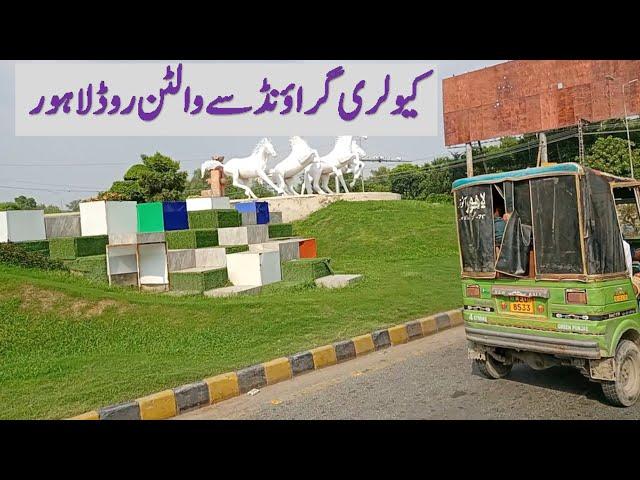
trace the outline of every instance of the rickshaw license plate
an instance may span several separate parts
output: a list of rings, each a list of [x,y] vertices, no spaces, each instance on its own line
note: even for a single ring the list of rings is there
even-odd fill
[[[534,305],[533,298],[521,297],[516,297],[516,301],[510,302],[509,308],[510,312],[518,313],[522,313],[533,314],[534,312]]]
[[[616,302],[627,301],[628,299],[628,295],[625,291],[624,293],[618,293],[614,295],[614,301]]]

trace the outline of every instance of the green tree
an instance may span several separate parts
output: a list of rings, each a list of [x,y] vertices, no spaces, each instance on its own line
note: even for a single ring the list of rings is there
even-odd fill
[[[180,171],[180,163],[173,160],[169,157],[156,152],[153,156],[141,155],[143,163],[148,169],[142,172],[138,181],[146,201],[152,201],[175,200],[184,198],[188,173],[185,171]]]
[[[66,206],[67,210],[71,212],[75,212],[79,211],[79,205],[81,201],[80,199],[76,199],[66,204]]]
[[[122,180],[115,181],[108,191],[100,193],[96,198],[106,200],[129,200],[141,202],[148,202],[185,199],[186,195],[188,173],[180,170],[180,163],[156,151],[153,156],[141,155],[142,163],[134,165],[128,169]]]
[[[37,208],[37,203],[35,199],[31,197],[26,197],[23,195],[15,198],[14,202],[18,210],[32,210]]]
[[[447,195],[450,193],[452,184],[451,173],[447,167],[447,165],[450,161],[450,159],[446,157],[438,157],[431,163],[423,167],[424,171],[423,177],[419,184],[420,193],[418,197],[420,199],[426,199],[430,194],[438,195],[442,194]]]
[[[585,159],[586,164],[596,169],[619,176],[630,176],[631,172],[630,169],[628,145],[626,140],[618,137],[609,136],[598,138],[589,149]],[[640,167],[640,155],[637,150],[633,150],[635,145],[632,141],[632,156],[634,168],[636,172]]]
[[[416,199],[420,198],[420,184],[424,177],[424,169],[418,166],[411,164],[401,164],[394,168],[390,174],[391,190],[392,192],[401,194],[403,199]]]

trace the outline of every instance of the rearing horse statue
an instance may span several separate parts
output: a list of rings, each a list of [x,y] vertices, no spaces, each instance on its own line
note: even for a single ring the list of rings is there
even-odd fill
[[[298,174],[304,170],[308,165],[319,159],[318,152],[310,147],[300,136],[294,136],[290,138],[291,153],[268,172],[272,178],[286,194],[295,195],[299,195],[293,188],[293,184]]]
[[[284,190],[273,183],[265,171],[268,162],[270,158],[274,158],[278,155],[269,139],[264,138],[258,142],[250,156],[241,158],[232,158],[223,164],[215,160],[208,160],[201,165],[201,171],[203,178],[208,170],[220,167],[222,167],[225,175],[232,178],[233,185],[244,190],[248,198],[257,198],[250,186],[252,180],[259,179],[268,185],[279,194],[285,194]]]

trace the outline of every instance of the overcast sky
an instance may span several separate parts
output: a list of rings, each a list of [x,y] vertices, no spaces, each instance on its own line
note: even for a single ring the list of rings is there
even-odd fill
[[[183,169],[191,171],[199,167],[202,162],[215,154],[228,158],[248,155],[260,137],[14,137],[14,62],[0,61],[0,201],[9,201],[19,195],[33,196],[40,202],[62,206],[73,199],[90,197],[100,190],[106,190],[114,180],[121,178],[128,165],[137,163],[141,154],[152,154],[158,151],[180,161]],[[368,155],[380,155],[393,158],[397,157],[422,163],[435,155],[446,153],[442,123],[442,109],[440,92],[438,137],[370,137],[363,145]],[[435,61],[425,60],[425,63],[437,65],[440,79],[500,63],[502,60],[463,60]],[[309,144],[318,150],[322,156],[333,148],[334,137],[305,137]],[[289,153],[288,137],[270,137],[281,159]],[[380,165],[376,163],[367,165],[367,171]],[[63,165],[70,163],[84,165],[71,167]],[[98,165],[105,163],[120,163],[125,165]],[[45,164],[45,166],[28,166],[29,163]],[[19,168],[8,164],[20,164]]]

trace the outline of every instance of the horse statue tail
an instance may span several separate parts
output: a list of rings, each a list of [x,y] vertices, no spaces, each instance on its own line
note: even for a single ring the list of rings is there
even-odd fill
[[[207,171],[210,170],[219,168],[223,168],[224,166],[220,161],[216,160],[208,160],[201,164],[201,176],[204,177]]]

